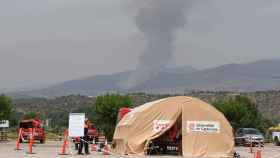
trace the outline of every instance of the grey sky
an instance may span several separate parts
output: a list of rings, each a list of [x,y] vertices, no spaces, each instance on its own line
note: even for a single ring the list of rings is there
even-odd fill
[[[50,84],[70,79],[99,74],[106,74],[135,68],[137,66],[138,58],[144,47],[145,42],[141,34],[133,22],[133,8],[127,0],[4,0],[0,0],[0,89],[8,89],[18,87],[25,87],[43,84]],[[206,68],[228,63],[253,61],[258,59],[279,58],[280,24],[280,0],[193,0],[192,6],[186,15],[186,26],[178,33],[177,46],[171,65],[192,65],[197,68]]]

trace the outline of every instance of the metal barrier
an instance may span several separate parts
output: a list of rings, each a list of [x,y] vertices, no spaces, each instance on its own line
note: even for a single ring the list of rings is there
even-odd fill
[[[8,132],[7,128],[0,128],[0,141],[7,141],[8,139]]]

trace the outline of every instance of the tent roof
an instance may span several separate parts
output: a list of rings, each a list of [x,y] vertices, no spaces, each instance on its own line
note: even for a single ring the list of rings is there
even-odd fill
[[[147,103],[134,109],[129,113],[120,121],[115,130],[114,139],[116,143],[116,147],[115,151],[118,153],[127,154],[143,154],[148,142],[160,136],[173,126],[180,116],[182,117],[182,130],[183,152],[183,156],[199,156],[204,157],[232,155],[234,146],[232,128],[222,113],[217,110],[212,106],[196,98],[182,96],[166,98]],[[199,128],[195,129],[190,128],[189,124],[195,127],[205,126],[205,131],[200,131]]]

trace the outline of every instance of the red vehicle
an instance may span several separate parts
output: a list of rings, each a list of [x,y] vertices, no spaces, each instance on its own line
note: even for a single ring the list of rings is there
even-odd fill
[[[88,133],[89,141],[92,142],[93,142],[93,139],[96,143],[98,140],[99,134],[97,130],[94,125],[91,124],[89,128],[88,129]],[[72,138],[73,141],[76,145],[76,149],[78,149],[77,145],[80,141],[80,137],[75,137],[77,138]]]
[[[36,140],[43,144],[44,143],[45,143],[46,138],[44,128],[42,126],[41,120],[37,119],[31,119],[27,120],[22,120],[19,124],[19,128],[22,128],[22,139],[21,137],[20,142],[23,142],[25,140],[29,140],[31,135],[31,133],[30,129],[32,128],[34,129],[33,134],[33,138],[36,142]]]
[[[132,111],[132,109],[127,107],[124,107],[119,109],[118,118],[118,122],[128,113]]]
[[[95,125],[90,125],[92,126],[88,128],[88,134],[90,141],[96,140],[94,141],[96,141],[98,137],[98,133],[97,129],[93,126]]]

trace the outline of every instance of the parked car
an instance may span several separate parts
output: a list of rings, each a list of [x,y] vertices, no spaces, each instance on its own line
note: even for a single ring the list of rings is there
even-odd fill
[[[264,137],[260,131],[256,129],[252,128],[241,128],[237,130],[235,134],[235,144],[237,145],[250,146],[252,144],[254,146],[256,146],[260,144],[262,147],[264,144]]]

